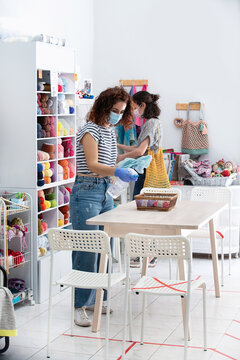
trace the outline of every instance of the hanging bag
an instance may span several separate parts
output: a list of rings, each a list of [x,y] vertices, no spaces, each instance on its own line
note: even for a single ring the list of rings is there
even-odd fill
[[[156,153],[154,152],[153,148],[148,147],[147,152],[147,154],[152,156],[152,160],[150,164],[146,170],[146,174],[144,183],[144,187],[163,188],[169,188],[171,187],[165,165],[162,148],[158,147],[158,149]],[[160,135],[159,126],[158,128],[158,132],[159,144],[160,142]]]
[[[207,124],[203,119],[203,111],[201,102],[200,104],[200,108],[199,121],[195,122],[190,120],[190,105],[195,103],[189,103],[187,110],[187,120],[183,122],[182,131],[182,153],[193,155],[198,155],[207,154],[209,146],[208,133],[208,128]]]

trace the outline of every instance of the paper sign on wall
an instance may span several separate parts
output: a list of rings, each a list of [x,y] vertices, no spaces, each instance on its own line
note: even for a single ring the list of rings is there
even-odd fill
[[[50,73],[51,90],[51,96],[57,96],[58,92],[58,72],[54,70],[51,70]]]

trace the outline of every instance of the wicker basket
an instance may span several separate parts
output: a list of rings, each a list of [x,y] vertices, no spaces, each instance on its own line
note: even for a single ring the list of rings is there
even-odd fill
[[[228,177],[214,177],[204,178],[195,173],[193,169],[186,165],[184,165],[184,167],[188,172],[191,176],[192,178],[191,180],[194,186],[230,186],[236,178],[237,177],[236,174],[232,174]]]
[[[134,198],[136,202],[137,210],[150,210],[167,211],[171,210],[175,205],[178,197],[178,193],[144,193],[142,194],[136,195]]]

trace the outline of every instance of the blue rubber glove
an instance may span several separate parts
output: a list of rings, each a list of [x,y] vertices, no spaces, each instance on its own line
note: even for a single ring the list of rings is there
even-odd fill
[[[138,174],[133,174],[131,173],[132,169],[130,168],[118,168],[120,167],[116,168],[114,175],[118,177],[123,181],[125,182],[136,181],[138,178]]]

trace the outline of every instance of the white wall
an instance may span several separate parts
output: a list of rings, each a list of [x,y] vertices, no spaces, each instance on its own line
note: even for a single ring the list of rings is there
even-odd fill
[[[0,0],[0,27],[1,31],[5,27],[13,33],[16,32],[29,35],[41,34],[41,33],[66,39],[66,45],[76,49],[77,57],[78,71],[83,78],[91,78],[93,69],[93,40],[94,36],[93,19],[93,0],[41,0],[41,3],[34,0]]]
[[[209,124],[210,150],[208,156],[213,162],[225,156],[225,160],[231,159],[240,164],[240,107],[240,2],[236,0],[131,0],[96,0],[94,4],[94,27],[95,31],[94,54],[94,86],[97,92],[118,83],[119,79],[132,79],[145,78],[149,79],[149,91],[161,95],[162,120],[164,121],[164,148],[174,147],[176,151],[180,150],[181,130],[174,127],[173,120],[178,114],[175,110],[176,102],[203,101],[206,105],[206,118]],[[179,114],[184,117],[184,112]]]

